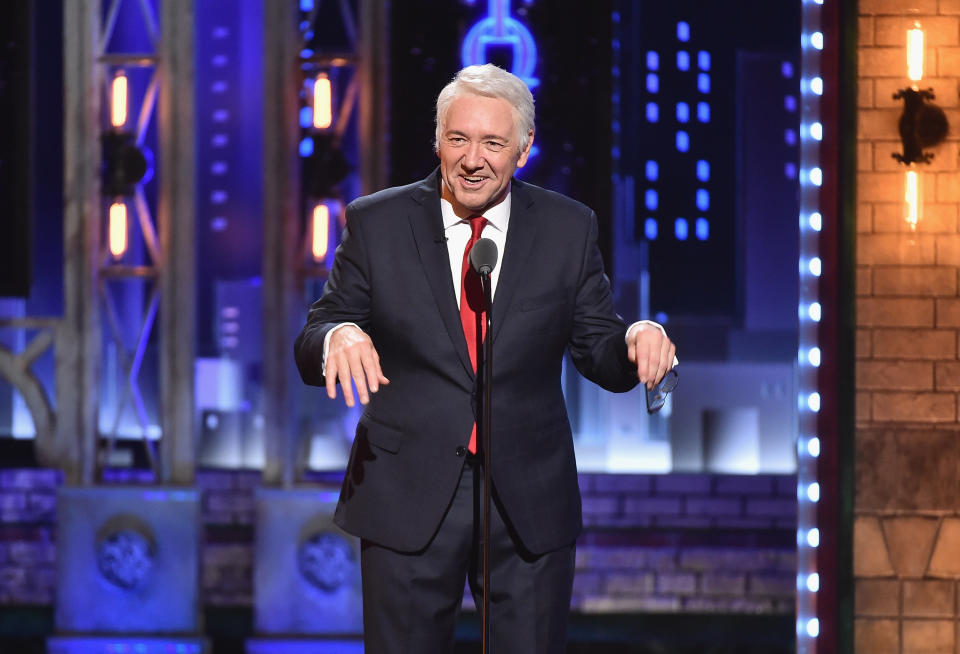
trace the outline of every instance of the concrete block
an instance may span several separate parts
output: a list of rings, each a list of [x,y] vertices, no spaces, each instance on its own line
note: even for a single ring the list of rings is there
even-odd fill
[[[891,562],[897,575],[902,578],[915,578],[922,577],[926,571],[938,525],[938,519],[918,516],[898,516],[884,518],[881,522]]]
[[[884,298],[875,297],[857,299],[856,303],[858,327],[934,327],[934,300],[925,298]]]
[[[926,360],[948,360],[956,358],[957,335],[955,330],[949,329],[935,330],[925,329],[874,329],[872,337],[873,358],[888,358]]]
[[[854,654],[900,654],[900,633],[898,620],[888,619],[856,618],[854,622]]]
[[[744,596],[746,587],[746,575],[733,573],[704,573],[701,577],[701,593],[706,596],[717,595],[723,595]]]
[[[856,367],[856,385],[857,389],[880,390],[934,390],[934,363],[929,361],[877,360],[860,362]]]
[[[930,576],[941,577],[960,578],[960,518],[948,517],[943,519],[938,532],[927,572]]]
[[[716,494],[721,495],[739,494],[756,496],[763,495],[772,495],[774,491],[774,483],[775,477],[770,475],[721,475],[716,478]]]
[[[939,242],[933,235],[918,234],[910,238],[897,234],[866,234],[858,238],[857,245],[857,263],[861,265],[931,265],[937,262]],[[887,180],[887,184],[894,183],[894,180]],[[897,184],[898,190],[902,185]]]
[[[313,489],[293,490],[259,489],[256,494],[257,512],[254,576],[254,618],[257,631],[263,634],[358,634],[362,632],[362,611],[360,577],[360,548],[358,539],[343,533],[332,521],[338,493]]]
[[[953,269],[938,267],[923,267],[894,266],[873,268],[873,292],[879,295],[892,295],[952,296],[957,294],[957,274]]]
[[[665,573],[657,575],[656,582],[656,592],[662,595],[691,595],[695,593],[697,588],[697,578],[695,574],[689,573]]]
[[[606,590],[609,595],[649,595],[653,593],[655,588],[655,574],[644,572],[636,574],[632,574],[624,572],[612,572],[607,574],[606,583]]]
[[[855,588],[854,610],[856,616],[885,617],[900,617],[900,582],[896,580],[874,579],[855,579]]]
[[[713,482],[713,476],[705,474],[671,474],[653,476],[656,494],[710,494]]]
[[[951,580],[904,580],[903,585],[903,616],[932,618],[943,617],[949,618],[955,616],[955,582]]]
[[[956,395],[952,393],[920,392],[873,392],[872,397],[872,420],[879,422],[906,422],[947,423],[956,421]]]
[[[200,533],[199,492],[191,488],[151,487],[61,487],[58,496],[58,567],[55,621],[58,632],[157,633],[192,633],[199,629],[199,609],[198,569]]]
[[[887,551],[886,544],[879,520],[874,517],[859,516],[854,519],[854,538],[853,553],[854,577],[882,577],[891,576],[895,573]]]
[[[937,620],[905,619],[902,624],[903,638],[903,647],[905,652],[931,654],[954,654],[955,630],[954,622],[950,620]]]

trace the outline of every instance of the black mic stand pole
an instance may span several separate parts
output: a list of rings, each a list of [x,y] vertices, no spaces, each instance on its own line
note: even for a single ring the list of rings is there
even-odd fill
[[[483,573],[482,650],[483,654],[489,654],[491,629],[490,620],[490,577],[489,556],[491,531],[490,524],[491,502],[491,424],[492,406],[491,402],[493,369],[492,362],[493,341],[492,318],[492,294],[490,272],[481,273],[481,281],[485,297],[486,309],[485,315],[486,335],[484,342],[483,388],[483,418],[480,442],[483,450],[483,540],[482,563]]]

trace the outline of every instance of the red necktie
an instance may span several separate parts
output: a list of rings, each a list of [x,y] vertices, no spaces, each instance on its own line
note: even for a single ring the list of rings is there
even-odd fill
[[[480,278],[478,274],[472,270],[469,260],[469,254],[475,243],[480,239],[482,231],[488,221],[483,216],[471,216],[469,221],[472,232],[464,252],[461,275],[460,314],[469,354],[474,371],[477,371],[480,350],[485,334],[486,323],[483,310],[484,300],[484,295]],[[469,452],[475,454],[477,450],[477,426],[474,422],[468,447]]]

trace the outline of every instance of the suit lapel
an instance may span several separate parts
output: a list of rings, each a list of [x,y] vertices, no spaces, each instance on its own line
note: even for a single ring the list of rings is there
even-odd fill
[[[428,282],[437,304],[440,315],[460,360],[469,376],[474,377],[474,372],[470,361],[450,271],[449,255],[444,238],[444,231],[439,199],[438,176],[436,171],[413,189],[412,198],[419,206],[408,215],[418,251]]]
[[[537,231],[538,218],[533,206],[534,202],[524,183],[514,178],[511,190],[511,214],[505,248],[502,259],[493,307],[493,335],[495,340],[504,323],[505,317],[509,310],[517,288],[526,276],[525,269],[532,257]]]

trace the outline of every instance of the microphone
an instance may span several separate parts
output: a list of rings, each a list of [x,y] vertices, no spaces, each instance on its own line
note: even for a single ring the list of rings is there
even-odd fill
[[[483,276],[490,275],[497,263],[498,255],[498,251],[496,243],[492,240],[488,238],[481,238],[475,244],[471,250],[469,256],[470,264],[474,271]]]

